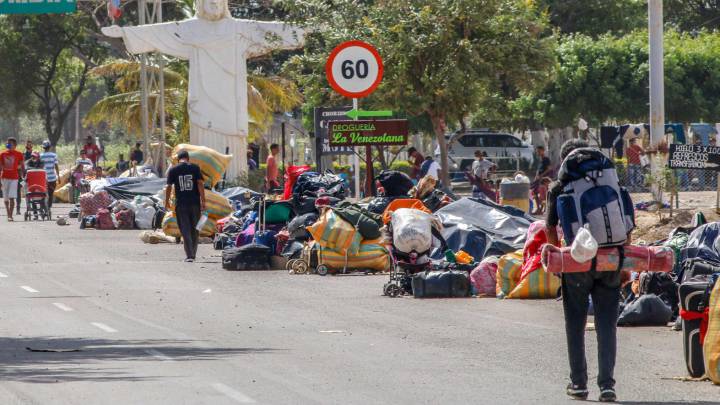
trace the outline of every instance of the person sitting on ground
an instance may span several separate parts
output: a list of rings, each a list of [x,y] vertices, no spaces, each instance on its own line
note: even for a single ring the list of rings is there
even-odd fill
[[[104,174],[104,170],[102,166],[96,166],[94,171],[95,179],[101,179],[105,177]]]
[[[201,212],[205,210],[206,203],[204,187],[204,179],[198,166],[190,162],[190,157],[188,151],[182,150],[177,155],[179,163],[171,168],[168,173],[165,197],[165,208],[169,210],[171,194],[174,189],[175,197],[175,215],[178,227],[182,236],[186,257],[185,262],[191,262],[195,260],[198,246],[199,234],[196,228],[201,216]]]
[[[124,155],[121,153],[120,155],[119,153],[117,164],[116,162],[115,168],[118,172],[122,173],[128,170],[129,170],[130,164],[129,162],[124,159]]]
[[[7,149],[0,154],[0,180],[4,202],[7,214],[7,220],[10,222],[14,221],[13,216],[16,200],[19,208],[19,180],[22,176],[23,168],[23,154],[16,150],[17,144],[17,140],[11,137],[7,139],[6,146]]]

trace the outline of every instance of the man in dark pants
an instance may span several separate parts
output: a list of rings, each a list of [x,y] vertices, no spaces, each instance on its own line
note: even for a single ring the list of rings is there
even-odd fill
[[[198,244],[198,233],[196,226],[201,216],[201,212],[205,210],[204,179],[198,166],[189,162],[189,155],[187,151],[182,150],[177,154],[179,163],[170,169],[168,173],[165,200],[165,207],[169,210],[172,187],[174,188],[175,196],[175,216],[183,240],[186,257],[185,262],[191,262],[195,261]]]
[[[616,328],[619,306],[621,282],[621,272],[597,272],[593,269],[585,273],[570,273],[562,275],[562,294],[569,362],[571,371],[571,382],[567,388],[567,394],[576,399],[586,399],[588,395],[587,384],[588,380],[584,338],[589,304],[588,296],[592,297],[595,325],[598,347],[598,364],[599,370],[597,383],[601,391],[599,399],[602,402],[612,402],[616,400],[614,373],[617,341],[616,336]],[[546,225],[549,244],[560,246],[556,227],[560,224],[557,209],[557,200],[564,186],[558,181],[551,185],[548,195]],[[586,142],[579,140],[569,140],[562,146],[561,155],[562,161],[575,149],[589,146]],[[626,243],[630,244],[630,234]]]

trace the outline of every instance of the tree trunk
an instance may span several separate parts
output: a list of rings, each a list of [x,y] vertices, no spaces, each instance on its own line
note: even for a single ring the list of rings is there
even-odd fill
[[[429,112],[435,135],[440,151],[441,181],[445,187],[450,188],[451,183],[450,183],[448,159],[448,148],[447,141],[445,138],[445,116],[442,114],[436,114],[433,112]]]
[[[386,161],[384,153],[385,147],[381,146],[382,145],[377,145],[376,147],[378,155],[382,170],[387,170],[389,169],[387,161]]]

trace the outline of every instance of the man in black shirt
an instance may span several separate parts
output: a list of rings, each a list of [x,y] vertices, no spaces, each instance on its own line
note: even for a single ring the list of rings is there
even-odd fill
[[[204,179],[198,166],[189,162],[189,155],[187,151],[181,150],[178,154],[179,163],[170,169],[168,173],[165,200],[166,210],[170,207],[171,188],[174,188],[176,200],[175,205],[175,216],[183,240],[186,257],[185,262],[194,262],[198,246],[198,233],[196,226],[201,216],[201,211],[205,211]]]
[[[612,402],[616,401],[614,373],[617,340],[616,335],[616,326],[619,308],[621,281],[621,272],[597,272],[593,268],[588,272],[562,274],[562,294],[568,354],[571,373],[571,382],[567,388],[567,394],[575,399],[586,399],[588,395],[587,383],[588,379],[584,339],[589,302],[588,296],[592,296],[594,319],[598,345],[598,373],[597,382],[601,390],[599,402]],[[547,200],[546,228],[549,244],[560,246],[557,227],[560,223],[557,202],[558,197],[563,191],[564,186],[559,180],[550,185]],[[571,140],[562,145],[561,154],[563,161],[574,149],[589,147],[585,141]],[[630,244],[630,234],[626,243]]]
[[[135,146],[135,149],[132,150],[130,154],[130,162],[134,164],[135,165],[139,165],[143,163],[144,161],[144,154],[141,148],[142,143],[138,142],[137,142]]]

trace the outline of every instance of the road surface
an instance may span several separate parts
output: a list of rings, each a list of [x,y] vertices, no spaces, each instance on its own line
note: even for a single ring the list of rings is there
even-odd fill
[[[138,238],[138,231],[80,231],[76,225],[61,227],[53,223],[7,223],[4,216],[0,218],[0,329],[0,404],[532,404],[566,403],[567,370],[561,304],[555,301],[499,301],[494,299],[418,300],[410,298],[390,299],[380,295],[386,276],[292,276],[283,271],[259,272],[229,272],[221,269],[218,256],[209,245],[200,246],[202,259],[192,264],[183,263],[180,245],[144,245]],[[619,397],[632,403],[719,403],[720,388],[705,382],[683,382],[672,379],[686,375],[682,354],[681,335],[665,327],[620,329],[617,375]],[[595,338],[588,333],[590,379],[596,378]],[[56,208],[56,215],[67,211],[67,206]],[[591,398],[597,398],[597,388],[591,387]]]

